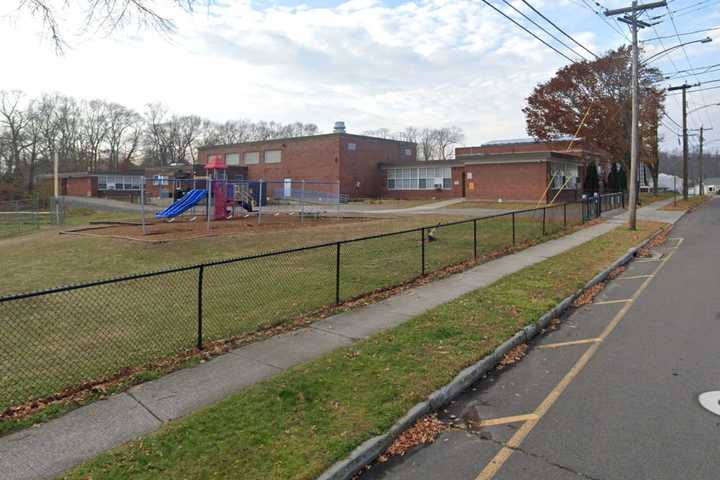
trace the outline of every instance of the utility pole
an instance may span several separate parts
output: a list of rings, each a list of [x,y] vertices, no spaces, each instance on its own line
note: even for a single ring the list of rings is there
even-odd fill
[[[666,90],[671,91],[682,90],[682,125],[683,133],[682,131],[683,141],[683,199],[688,200],[688,145],[687,112],[687,104],[686,93],[688,89],[700,84],[690,85],[686,83],[685,84],[673,87],[670,87]]]
[[[618,20],[631,26],[632,34],[632,114],[631,137],[631,156],[629,204],[629,228],[635,231],[637,224],[637,169],[639,153],[639,82],[638,78],[639,72],[639,52],[637,35],[638,27],[642,28],[651,27],[649,23],[639,20],[639,15],[646,10],[667,6],[667,1],[662,1],[638,5],[637,0],[633,0],[632,5],[628,7],[605,11],[605,16],[613,16],[627,14]]]
[[[704,132],[708,131],[713,129],[711,128],[705,128],[702,124],[699,130],[699,193],[701,196],[704,195],[704,181],[703,158],[704,134]]]

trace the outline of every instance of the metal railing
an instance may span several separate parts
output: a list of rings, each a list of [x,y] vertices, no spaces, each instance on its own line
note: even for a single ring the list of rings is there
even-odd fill
[[[5,344],[0,351],[0,410],[120,372],[124,369],[145,366],[196,348],[201,349],[209,342],[247,335],[290,322],[323,308],[376,291],[403,284],[434,271],[491,254],[502,254],[514,246],[537,242],[570,226],[580,224],[601,212],[587,201],[518,211],[382,234],[93,282],[0,297],[0,326]]]

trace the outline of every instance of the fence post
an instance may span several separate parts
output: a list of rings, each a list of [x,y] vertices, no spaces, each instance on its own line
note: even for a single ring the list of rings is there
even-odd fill
[[[598,196],[598,217],[601,217],[602,213],[602,206],[603,198],[600,196]]]
[[[477,253],[477,219],[473,219],[474,239],[474,247],[473,251],[474,253],[474,258],[476,261],[478,256]]]
[[[197,342],[197,349],[202,351],[203,345],[203,286],[204,266],[201,265],[199,268],[198,279],[198,319]]]
[[[305,181],[304,178],[301,182],[301,201],[300,199],[301,205],[301,209],[300,216],[301,224],[305,223],[304,222],[304,213],[305,207],[304,203],[305,185]]]
[[[421,243],[421,276],[424,276],[425,272],[425,229],[424,227],[420,229],[421,235],[421,239],[420,237]]]
[[[512,243],[514,247],[516,243],[516,237],[515,212],[512,212],[511,217],[512,215]]]
[[[336,246],[336,288],[335,303],[340,305],[340,249],[341,243],[337,241]]]
[[[546,233],[546,207],[543,207],[543,222],[542,226],[543,230],[543,235],[547,234]]]
[[[143,235],[147,235],[145,219],[145,210],[144,203],[145,205],[144,188],[145,179],[143,175],[141,180],[140,189],[141,216]]]
[[[563,211],[564,227],[567,227],[567,203],[564,203],[563,206]]]
[[[263,179],[261,178],[258,183],[258,189],[259,187],[258,196],[258,207],[257,224],[261,223],[262,208],[263,200]]]

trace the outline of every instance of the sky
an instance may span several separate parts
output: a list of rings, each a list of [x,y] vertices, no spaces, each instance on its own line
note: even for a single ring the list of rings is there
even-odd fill
[[[276,1],[218,0],[214,6],[189,13],[173,8],[161,9],[176,22],[176,33],[169,36],[130,24],[110,34],[82,29],[82,10],[60,10],[68,47],[58,56],[40,21],[27,13],[14,10],[19,0],[10,0],[0,7],[0,89],[20,89],[31,95],[52,91],[87,99],[100,98],[121,103],[142,112],[148,102],[161,102],[175,114],[195,114],[217,121],[236,119],[313,122],[324,132],[331,131],[334,121],[343,120],[351,133],[384,128],[460,126],[465,132],[465,145],[477,145],[491,140],[526,136],[523,107],[534,86],[547,80],[568,61],[539,42],[479,0],[349,0]],[[600,10],[593,0],[528,0],[534,6],[593,52],[601,53],[627,42],[627,27],[595,13]],[[710,35],[714,43],[688,45],[652,62],[674,77],[667,85],[683,82],[682,69],[720,63],[720,30],[680,37],[686,42]],[[668,4],[679,33],[720,25],[720,0],[673,0]],[[706,134],[708,149],[720,146],[720,108],[711,106],[689,115],[689,127],[718,127]],[[641,39],[675,34],[667,9],[661,8],[647,16],[662,15],[661,23],[640,33]],[[689,109],[720,101],[720,89],[689,94]],[[665,149],[678,149],[677,125],[667,119],[661,132]],[[645,58],[679,43],[677,37],[645,43]],[[676,95],[668,98],[668,116],[681,123],[681,103]],[[499,0],[491,2],[532,29],[538,30]],[[549,29],[522,1],[512,0],[512,4]],[[720,71],[687,78],[688,83],[720,78]],[[609,9],[628,5],[630,0],[602,0],[601,5]],[[554,42],[566,55],[577,58],[571,51]],[[169,0],[155,0],[156,5],[170,4]],[[575,52],[590,56],[577,46]]]

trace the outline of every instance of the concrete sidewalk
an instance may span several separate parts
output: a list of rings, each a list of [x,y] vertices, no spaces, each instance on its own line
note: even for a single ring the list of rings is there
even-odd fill
[[[180,418],[200,408],[211,404],[286,369],[400,324],[430,309],[453,300],[466,293],[489,285],[505,276],[569,250],[617,228],[620,224],[615,219],[498,259],[430,284],[405,291],[401,294],[361,309],[333,316],[291,333],[276,336],[264,341],[245,346],[200,365],[175,372],[157,380],[136,386],[127,391],[78,409],[50,422],[0,438],[0,470],[5,480],[52,478],[72,467],[124,442],[159,429],[165,422]],[[639,209],[640,219],[653,219],[662,203]],[[661,212],[674,214],[679,218],[683,212]]]

